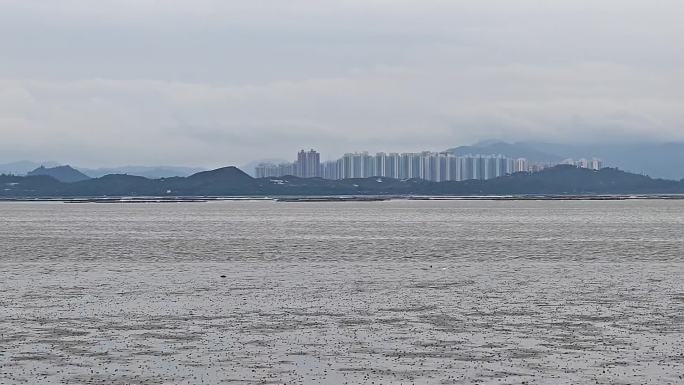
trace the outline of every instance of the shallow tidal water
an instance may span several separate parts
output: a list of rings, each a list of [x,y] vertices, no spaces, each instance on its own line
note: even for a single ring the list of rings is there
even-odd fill
[[[224,202],[161,204],[0,203],[0,384],[472,384],[684,384],[684,201],[645,200],[641,201],[407,201],[332,203]]]

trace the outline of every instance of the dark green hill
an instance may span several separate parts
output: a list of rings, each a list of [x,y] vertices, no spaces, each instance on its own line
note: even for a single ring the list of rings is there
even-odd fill
[[[244,195],[259,194],[263,193],[260,189],[254,178],[248,175],[238,168],[232,166],[209,171],[201,172],[190,176],[186,178],[173,178],[162,180],[168,191],[175,195],[191,196],[231,195]]]
[[[64,196],[157,196],[164,195],[165,189],[155,180],[137,176],[117,174],[103,176],[102,178],[91,179],[66,185],[64,191]]]
[[[63,195],[64,183],[60,182],[52,177],[43,175],[33,176],[24,176],[0,175],[0,197],[46,197],[53,196],[58,197]]]
[[[319,178],[307,179],[291,177],[261,179],[262,183],[271,183],[262,190],[284,195],[336,195],[341,194],[366,195],[489,195],[544,194],[629,194],[633,193],[650,194],[684,193],[684,182],[656,179],[608,168],[598,171],[577,168],[573,166],[561,165],[535,173],[519,173],[499,178],[484,181],[480,180],[472,180],[457,182],[452,181],[439,183],[416,179],[402,180],[383,178],[350,179],[335,181],[324,180]]]

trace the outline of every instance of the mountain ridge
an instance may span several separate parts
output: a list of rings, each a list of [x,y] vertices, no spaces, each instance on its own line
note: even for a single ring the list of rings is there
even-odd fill
[[[61,165],[56,162],[52,161],[36,162],[25,160],[20,160],[7,163],[0,164],[0,174],[24,175],[33,170],[42,166],[47,167],[55,167]]]
[[[484,141],[468,146],[461,146],[447,149],[446,152],[461,156],[470,155],[504,155],[513,158],[525,158],[530,161],[535,162],[559,162],[564,159],[562,156],[548,153],[521,143],[509,143],[501,141],[492,140],[490,141]]]
[[[532,141],[510,143],[498,140],[481,141],[471,146],[463,146],[451,148],[445,151],[461,155],[474,154],[490,155],[499,154],[515,158],[522,157],[534,162],[559,162],[570,157],[576,160],[580,158],[600,158],[606,166],[614,167],[634,173],[644,174],[657,178],[674,179],[678,180],[684,178],[684,143],[678,142],[611,143],[565,144]]]
[[[52,177],[57,180],[64,183],[72,183],[86,180],[90,179],[90,177],[68,165],[62,165],[64,166],[59,166],[47,168],[45,166],[41,166],[27,173],[27,176],[37,176],[41,175],[48,176]]]
[[[120,196],[254,196],[391,195],[512,195],[556,194],[560,195],[583,194],[589,195],[608,194],[684,194],[684,181],[656,179],[611,168],[595,171],[567,165],[561,165],[538,172],[522,172],[488,180],[478,180],[435,182],[418,179],[403,180],[379,177],[337,180],[328,180],[320,178],[300,178],[292,176],[254,179],[238,168],[232,166],[194,174],[188,177],[177,177],[152,179],[136,176],[116,174],[70,183],[63,183],[52,177],[44,175],[28,176],[24,177],[7,175],[0,176],[0,197],[97,197]]]
[[[203,169],[183,166],[163,166],[124,166],[104,168],[92,168],[76,167],[76,169],[93,178],[98,178],[106,175],[115,174],[124,174],[145,177],[151,179],[156,179],[174,177],[178,176],[182,177],[186,177],[199,172],[204,171]]]

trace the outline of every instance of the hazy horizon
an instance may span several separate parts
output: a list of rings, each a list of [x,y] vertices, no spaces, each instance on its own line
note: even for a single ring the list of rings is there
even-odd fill
[[[108,167],[126,165],[174,165],[205,168],[246,163],[263,158],[291,159],[299,148],[316,148],[328,160],[350,151],[396,151],[441,150],[492,138],[508,141],[579,142],[684,142],[684,27],[679,19],[684,7],[680,1],[538,1],[468,0],[456,2],[434,0],[264,1],[245,2],[204,0],[194,1],[101,1],[96,4],[82,0],[52,2],[8,0],[0,3],[0,48],[4,58],[0,63],[0,162],[52,160],[81,167]]]
[[[113,163],[101,164],[97,163],[81,164],[59,159],[4,159],[0,156],[0,165],[5,165],[17,163],[32,163],[49,168],[59,166],[71,166],[78,169],[91,171],[113,169],[138,168],[169,168],[202,169],[207,170],[230,166],[238,167],[249,173],[254,172],[251,168],[247,170],[243,167],[250,167],[260,163],[268,163],[291,162],[296,160],[296,153],[301,150],[308,150],[312,148],[302,146],[290,148],[290,152],[280,158],[275,157],[265,153],[255,154],[255,157],[240,163],[233,162],[210,164],[184,164],[161,161],[160,163]],[[418,148],[403,150],[396,150],[379,148],[372,150],[366,148],[341,150],[334,155],[321,153],[321,161],[337,160],[342,157],[344,153],[357,153],[366,152],[373,154],[380,152],[389,153],[397,152],[420,153],[425,151],[432,152],[441,152],[450,148],[476,146],[488,143],[524,144],[536,142],[508,142],[496,139],[487,139],[468,143],[436,148]],[[650,142],[625,141],[616,143],[606,142],[602,143],[598,142],[588,143],[574,142],[559,142],[554,144],[583,147],[581,146],[604,145],[619,148],[623,146],[639,145],[680,144],[684,145],[684,142],[660,142],[656,141]],[[547,160],[552,162],[556,157],[579,158],[590,158],[595,157],[601,159],[601,153],[588,151],[583,155],[575,156],[556,153],[553,148],[549,148],[547,154],[553,156]],[[485,151],[472,154],[474,155],[508,155]]]

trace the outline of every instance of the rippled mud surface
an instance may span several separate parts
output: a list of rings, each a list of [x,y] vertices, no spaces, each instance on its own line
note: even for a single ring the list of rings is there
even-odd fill
[[[223,202],[175,204],[108,204],[0,203],[0,384],[472,384],[605,384],[684,384],[684,201],[565,202],[435,202],[395,201],[366,203],[313,203]]]

